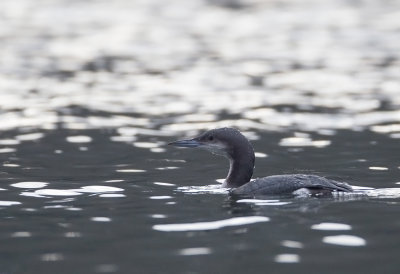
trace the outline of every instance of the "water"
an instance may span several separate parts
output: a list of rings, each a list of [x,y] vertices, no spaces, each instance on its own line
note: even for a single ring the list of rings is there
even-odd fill
[[[400,193],[400,161],[397,153],[400,135],[399,3],[395,1],[167,1],[47,1],[3,0],[0,4],[0,235],[0,273],[7,273],[398,273]],[[254,178],[275,174],[310,173],[348,182],[353,185],[374,188],[360,190],[364,195],[341,195],[329,198],[283,197],[232,198],[218,186],[227,173],[228,162],[203,151],[167,147],[168,142],[220,126],[236,126],[251,140],[257,153]]]

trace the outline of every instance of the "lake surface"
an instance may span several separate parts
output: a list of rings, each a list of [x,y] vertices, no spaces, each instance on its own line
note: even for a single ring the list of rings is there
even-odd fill
[[[351,273],[399,273],[400,232],[400,161],[398,152],[400,141],[400,1],[238,1],[90,1],[2,0],[0,4],[0,172],[0,273]],[[203,151],[168,147],[167,142],[198,134],[204,130],[224,126],[238,127],[251,141],[256,151],[255,177],[279,174],[303,173],[321,175],[362,187],[363,195],[339,195],[324,198],[306,197],[232,197],[219,185],[229,169],[226,160]]]

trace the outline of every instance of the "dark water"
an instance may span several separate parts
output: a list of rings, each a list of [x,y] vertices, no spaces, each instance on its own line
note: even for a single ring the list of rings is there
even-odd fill
[[[2,185],[1,200],[21,203],[2,207],[1,214],[2,222],[1,229],[2,245],[1,249],[2,271],[6,273],[91,273],[97,272],[138,273],[223,273],[243,271],[262,272],[267,269],[272,272],[290,273],[294,271],[335,273],[374,272],[396,273],[399,266],[396,261],[400,242],[397,236],[400,224],[396,217],[400,210],[398,197],[355,197],[282,199],[278,202],[266,199],[265,204],[243,203],[235,201],[225,194],[207,193],[185,193],[177,187],[216,184],[215,179],[225,176],[227,164],[222,158],[213,157],[201,151],[167,149],[161,153],[154,153],[145,148],[138,148],[126,143],[110,142],[111,133],[99,130],[79,131],[94,140],[84,145],[66,142],[65,137],[71,132],[60,129],[45,133],[45,137],[18,145],[16,153],[1,154],[2,168],[1,179]],[[378,188],[393,187],[400,177],[399,163],[394,152],[399,144],[396,140],[369,132],[341,131],[328,138],[333,144],[325,148],[306,148],[295,150],[278,146],[279,139],[288,134],[263,132],[254,144],[256,151],[270,151],[270,157],[257,158],[256,175],[264,175],[297,172],[313,173],[345,180],[353,184]],[[230,226],[213,230],[212,224],[197,232],[195,222],[210,222],[243,216],[265,216],[271,218],[266,222]],[[49,184],[41,189],[40,197],[24,196],[28,193],[38,194],[36,189],[12,187],[14,183],[37,180]],[[192,227],[177,231],[157,231],[154,225],[192,223]],[[339,240],[337,244],[323,243],[327,236],[347,235],[361,237],[351,246],[352,240]],[[312,229],[312,226],[321,223],[346,224],[336,232],[334,224],[324,230]],[[84,186],[107,186],[117,188],[103,189],[94,187],[86,192],[80,192]],[[294,260],[298,263],[281,263],[282,254],[290,254],[288,261]],[[171,138],[160,137],[152,139],[154,143],[167,141]],[[50,189],[69,190],[74,192],[52,193]],[[368,168],[379,165],[389,170],[372,170]],[[117,172],[122,171],[144,170],[142,172]],[[155,182],[169,183],[174,185],[160,185]],[[119,194],[110,197],[103,194]]]
[[[399,273],[400,232],[400,162],[398,154],[400,131],[400,65],[399,2],[395,1],[155,1],[45,1],[3,0],[0,4],[0,158],[0,273],[316,273]],[[203,151],[171,148],[166,145],[170,141],[220,126],[232,126],[241,130],[252,142],[257,153],[255,177],[277,174],[310,173],[345,181],[353,185],[374,188],[362,190],[364,195],[344,195],[327,198],[299,197],[295,198],[267,197],[260,199],[234,199],[218,186],[227,173],[228,162]]]

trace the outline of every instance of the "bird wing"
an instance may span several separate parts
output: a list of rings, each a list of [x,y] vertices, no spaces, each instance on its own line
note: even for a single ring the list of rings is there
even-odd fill
[[[340,182],[322,177],[314,175],[296,174],[291,175],[278,175],[270,176],[262,178],[258,178],[242,186],[231,191],[232,194],[249,194],[268,195],[289,194],[299,189],[304,188],[316,190],[325,190],[334,191],[351,192],[352,190],[351,186],[345,183]]]

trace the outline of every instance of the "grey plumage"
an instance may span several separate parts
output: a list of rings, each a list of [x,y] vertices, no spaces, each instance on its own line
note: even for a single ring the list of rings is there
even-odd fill
[[[191,139],[176,141],[169,144],[180,147],[196,147],[208,150],[215,154],[223,156],[229,159],[230,163],[230,167],[228,175],[222,187],[232,188],[229,193],[239,195],[272,195],[289,194],[301,189],[306,189],[313,193],[328,193],[337,191],[344,192],[352,192],[352,187],[345,183],[314,175],[301,174],[283,175],[275,175],[251,180],[253,172],[255,159],[253,148],[251,144],[238,130],[231,128],[221,128],[208,131],[195,138]]]
[[[323,193],[327,191],[331,192],[334,191],[351,192],[352,188],[347,184],[315,175],[297,174],[292,174],[290,175],[276,175],[255,179],[239,187],[231,190],[231,194],[242,195],[271,195],[288,194],[303,188],[309,189],[311,193],[316,193],[320,192]]]

